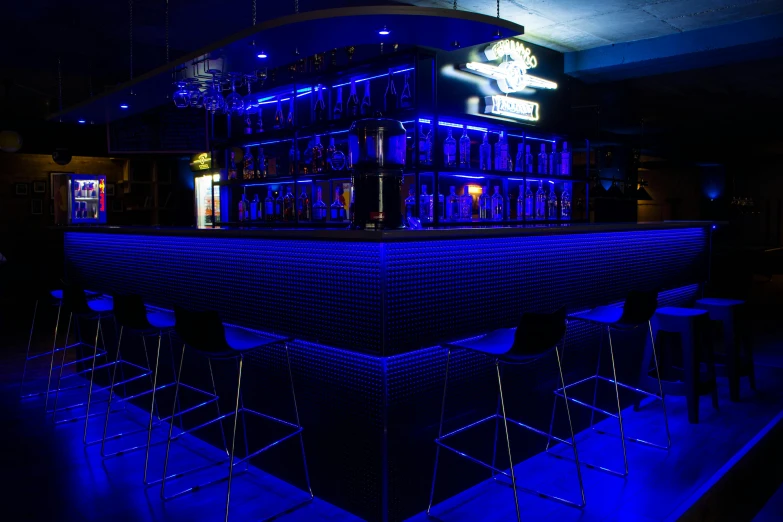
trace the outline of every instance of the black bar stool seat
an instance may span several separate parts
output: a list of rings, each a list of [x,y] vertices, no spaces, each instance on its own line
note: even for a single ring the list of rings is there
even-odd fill
[[[518,328],[505,328],[494,330],[482,336],[446,344],[448,351],[441,416],[438,436],[435,440],[436,446],[436,456],[428,515],[432,509],[438,467],[440,448],[447,449],[475,463],[492,470],[493,476],[497,473],[510,478],[518,520],[521,520],[517,490],[521,490],[575,507],[582,508],[585,504],[585,498],[574,431],[567,402],[566,406],[570,429],[570,440],[554,437],[551,433],[552,425],[549,433],[507,417],[503,398],[501,365],[522,365],[538,361],[552,352],[556,353],[561,385],[565,387],[558,345],[564,338],[566,330],[566,318],[565,307],[551,314],[529,313],[522,314]],[[548,438],[548,442],[555,440],[572,447],[578,480],[580,485],[580,501],[571,501],[557,496],[526,488],[517,485],[510,445],[508,427],[509,422],[539,434]],[[498,408],[496,414],[443,434],[443,424],[449,373],[449,364],[451,352],[456,349],[464,349],[484,354],[495,359],[498,382]],[[501,419],[504,425],[510,466],[508,472],[495,466],[495,454],[491,465],[471,456],[445,443],[448,438],[488,421]]]

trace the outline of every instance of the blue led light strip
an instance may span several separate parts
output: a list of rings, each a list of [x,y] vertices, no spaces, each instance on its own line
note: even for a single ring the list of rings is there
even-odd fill
[[[358,83],[370,80],[388,76],[388,72],[384,74],[382,74],[366,78],[355,80],[355,83]],[[415,68],[411,67],[409,68],[402,69],[395,71],[393,71],[392,74],[398,74],[404,72],[410,71]],[[349,85],[352,82],[348,81],[350,82],[334,85],[330,88],[337,88]]]
[[[448,121],[440,120],[439,119],[438,124],[440,126],[456,128],[468,128],[466,129],[482,132],[490,132],[496,134],[500,134],[502,131],[491,130],[485,127],[481,127],[470,125],[465,125]],[[552,140],[528,135],[528,136],[517,135],[508,133],[507,136],[547,142],[556,143],[556,140]],[[417,122],[424,124],[432,124],[432,120],[425,118],[419,118]],[[408,123],[407,121],[402,123]]]

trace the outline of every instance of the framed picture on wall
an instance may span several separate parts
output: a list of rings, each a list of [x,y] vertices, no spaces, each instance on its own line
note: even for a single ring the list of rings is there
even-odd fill
[[[29,193],[28,183],[15,183],[15,189],[14,191],[15,195],[20,196],[27,196]]]
[[[33,188],[33,193],[45,193],[46,191],[46,181],[34,181],[33,183],[32,190]]]
[[[32,199],[31,202],[31,214],[35,215],[39,215],[43,214],[43,200],[41,199]]]

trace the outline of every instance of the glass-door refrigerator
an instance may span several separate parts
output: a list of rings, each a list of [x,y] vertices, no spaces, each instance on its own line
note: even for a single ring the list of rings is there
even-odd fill
[[[220,174],[208,174],[195,177],[196,216],[197,228],[206,228],[220,223],[220,202],[220,186],[213,186],[213,181],[220,181]]]
[[[55,201],[55,223],[71,225],[78,224],[106,224],[106,177],[101,175],[62,174],[53,175],[53,193]]]

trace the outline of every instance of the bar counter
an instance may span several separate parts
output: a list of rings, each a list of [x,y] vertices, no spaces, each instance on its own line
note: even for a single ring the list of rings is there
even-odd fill
[[[172,309],[173,305],[218,310],[225,322],[291,336],[292,362],[315,494],[368,520],[403,520],[427,507],[446,357],[442,344],[498,328],[515,326],[523,311],[551,311],[564,305],[572,312],[622,300],[630,289],[659,289],[659,305],[683,304],[693,299],[707,279],[711,222],[650,223],[389,231],[226,229],[67,228],[63,230],[67,276],[74,282],[103,293],[133,293],[142,295],[147,303]],[[449,418],[467,419],[494,412],[497,386],[492,361],[474,354],[454,353],[451,358]],[[507,408],[522,407],[528,421],[544,430],[548,427],[557,367],[535,367],[535,379],[523,377],[508,385],[515,398]],[[286,388],[270,375],[281,369],[282,349],[252,355],[245,400],[257,410],[272,409],[288,414],[290,407],[274,400]],[[595,327],[571,324],[567,332],[564,364],[568,383],[594,372],[599,336]],[[450,462],[441,462],[444,480],[435,496],[442,499],[486,478],[485,472],[461,461],[450,471]],[[279,461],[264,460],[263,468],[297,484],[300,480],[283,454]],[[633,362],[618,361],[618,372],[634,382],[639,370]],[[542,451],[519,439],[519,459]],[[618,337],[618,344],[636,339],[633,333]],[[577,416],[575,428],[583,429],[585,419]],[[642,352],[638,343],[628,353]]]

